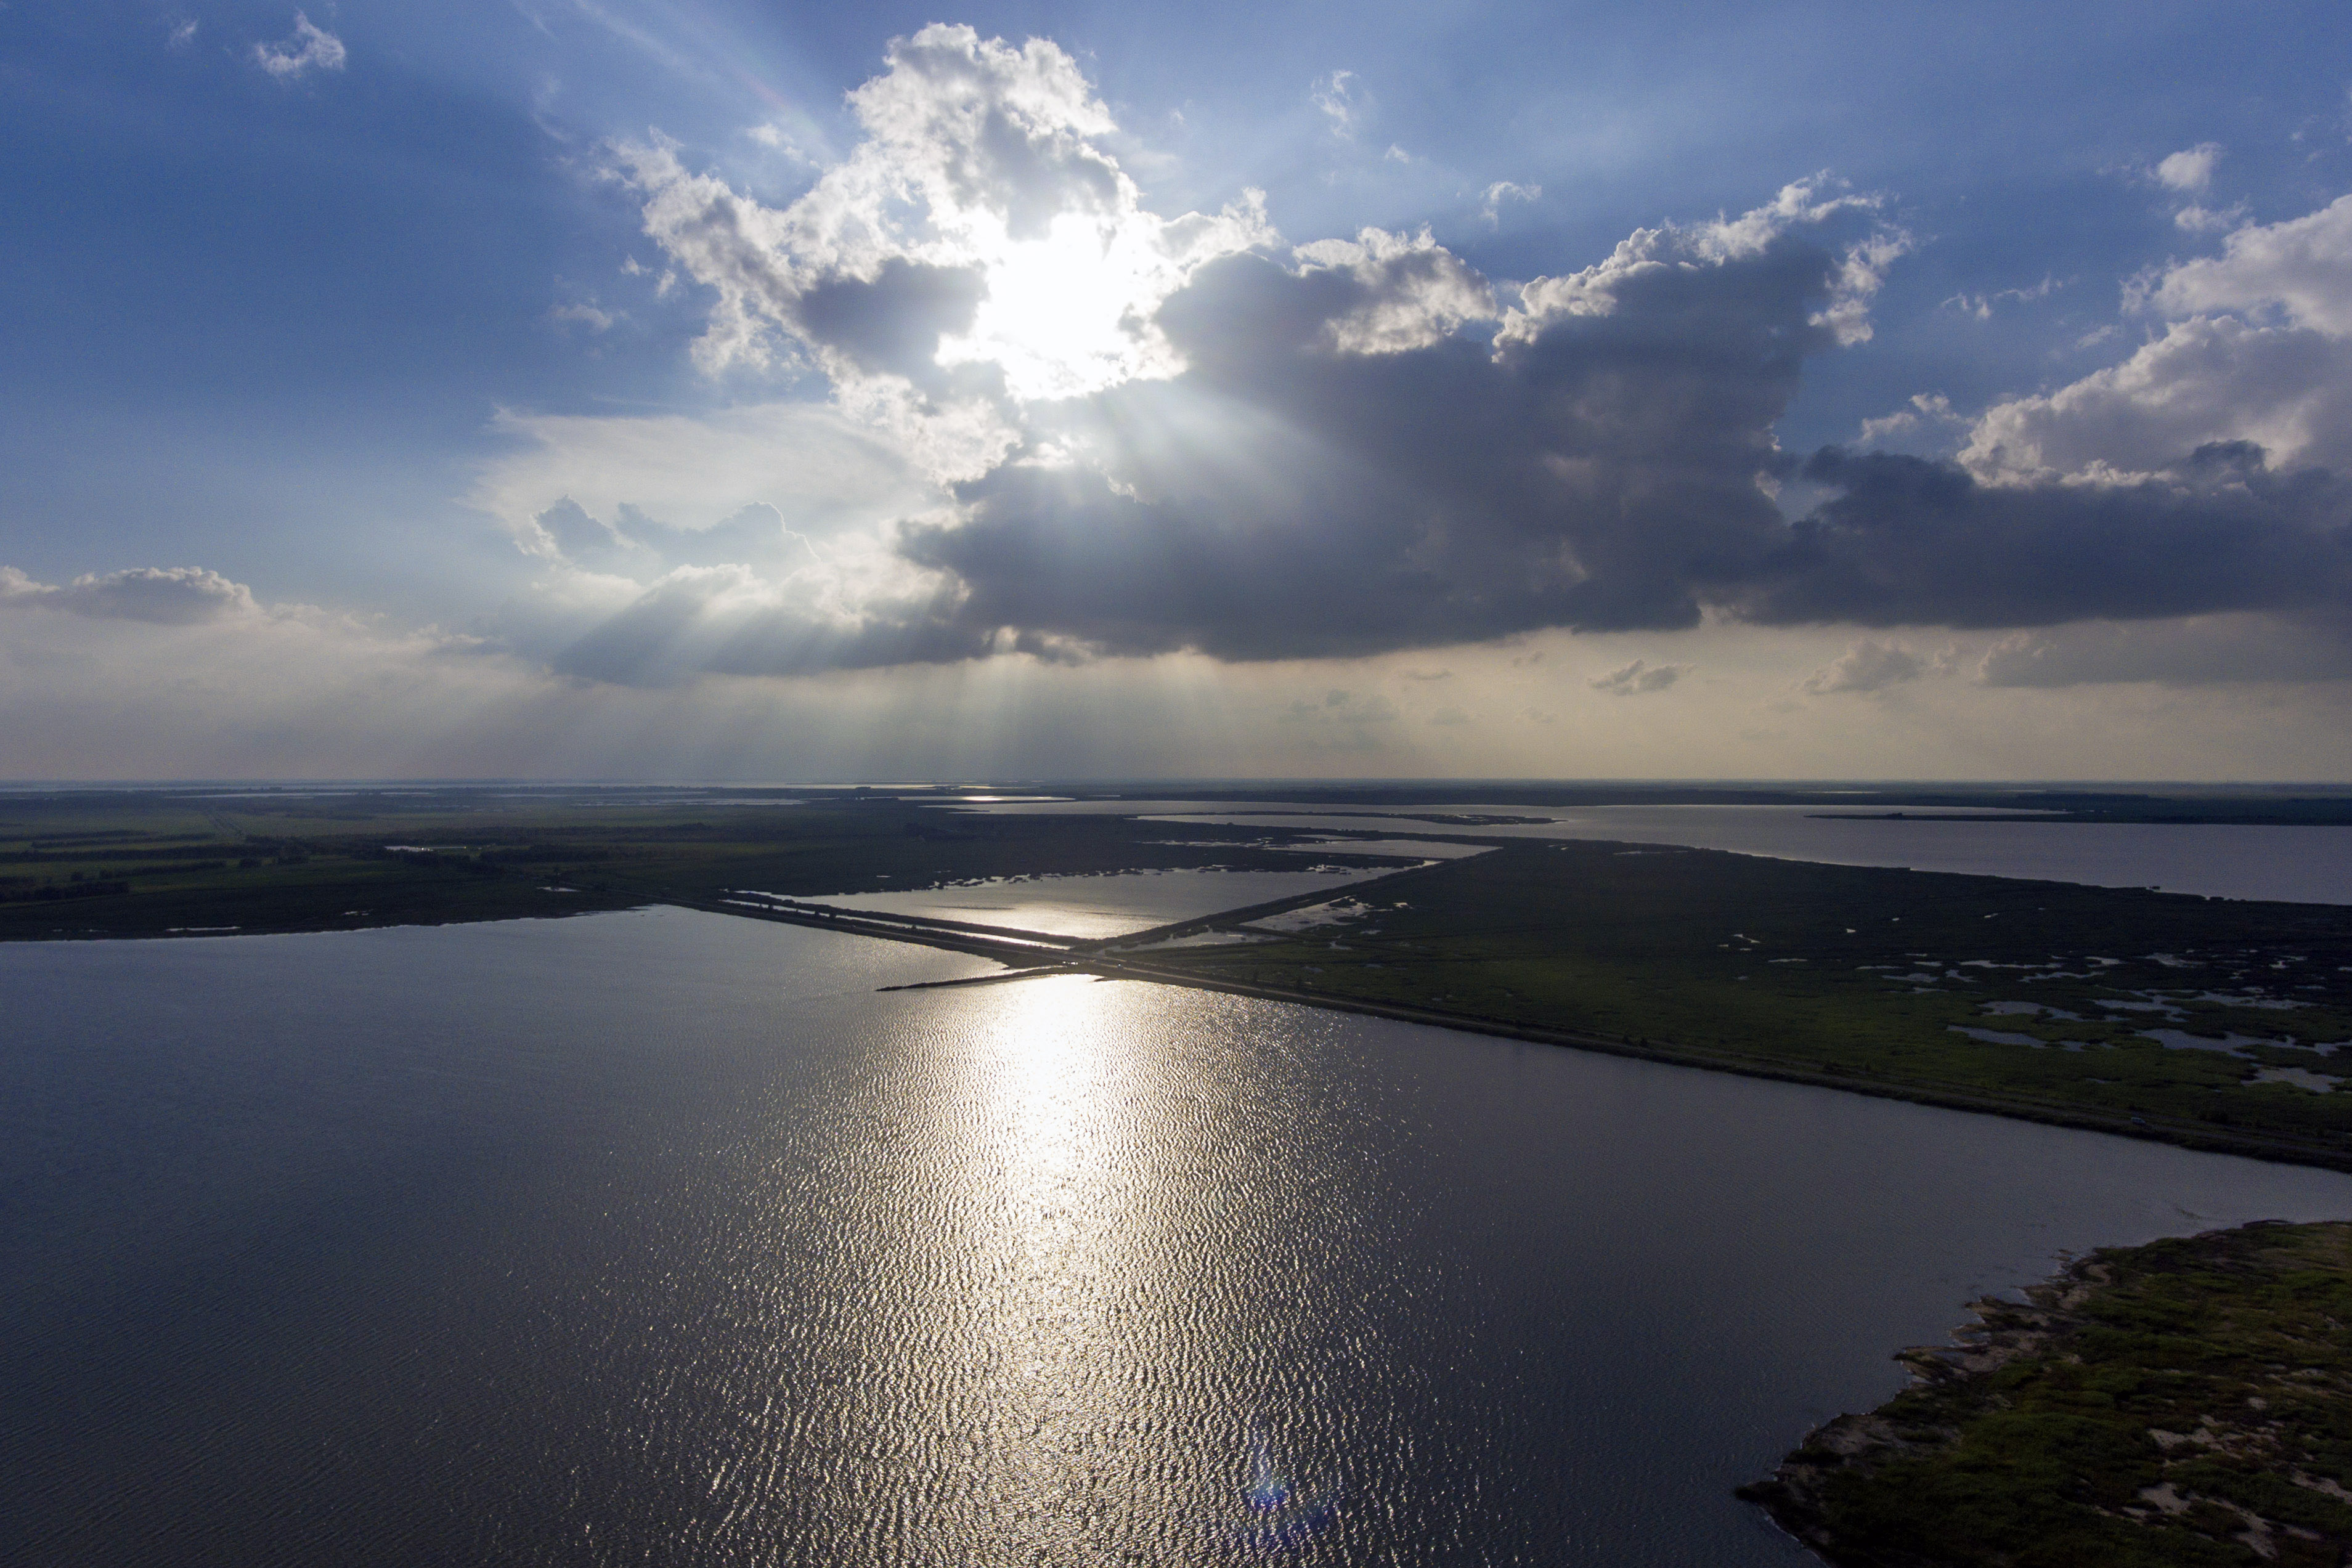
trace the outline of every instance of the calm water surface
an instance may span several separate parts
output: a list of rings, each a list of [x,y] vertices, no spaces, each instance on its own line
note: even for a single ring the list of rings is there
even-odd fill
[[[1564,810],[1491,808],[1551,819],[1543,823],[1441,828],[1451,833],[1493,838],[1573,839],[1677,844],[1794,860],[2165,890],[2231,898],[2352,904],[2352,826],[2086,823],[2036,821],[2023,813],[1979,812],[1979,820],[1927,821],[1838,813],[1815,806],[1595,806]],[[1412,826],[1411,819],[1235,813],[1211,808],[1208,811],[1165,819],[1266,827],[1369,829]]]
[[[1069,978],[877,996],[874,987],[984,968],[963,956],[720,916],[654,911],[552,922],[310,936],[0,947],[0,1558],[47,1563],[1790,1563],[1806,1560],[1730,1496],[1815,1422],[1896,1388],[1892,1349],[1942,1337],[1968,1297],[2042,1275],[2058,1251],[2268,1217],[2352,1215],[2352,1177],[1215,995]]]

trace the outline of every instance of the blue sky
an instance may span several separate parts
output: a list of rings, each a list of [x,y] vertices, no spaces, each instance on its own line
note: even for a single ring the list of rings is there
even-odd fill
[[[271,772],[1078,771],[1373,772],[1847,774],[1874,772],[2342,775],[2341,506],[2291,473],[2335,475],[2344,439],[2301,426],[2337,407],[2347,277],[2329,205],[2352,192],[2352,67],[2338,6],[2296,5],[814,6],[614,0],[316,5],[13,2],[0,12],[0,716],[32,737],[0,770],[25,776]],[[943,21],[1005,92],[1032,38],[1052,50],[1061,164],[1131,182],[1125,232],[1163,250],[1183,214],[1256,213],[1132,297],[1151,351],[1063,382],[933,323],[911,373],[811,315],[822,287],[903,327],[892,264],[1011,300],[1014,274],[940,243],[940,212],[853,256],[831,237],[772,240],[781,291],[763,296],[703,245],[713,190],[789,227],[823,178],[949,143],[889,143],[848,95],[879,78],[942,104],[950,78],[889,50]],[[1601,463],[1523,418],[1560,375],[1631,400],[1600,423],[1651,455],[1570,501],[1498,484],[1514,465]],[[1320,278],[1418,323],[1380,342],[1322,322],[1351,380],[1252,358],[1234,324],[1301,309]],[[1479,424],[1377,486],[1414,499],[1393,518],[1340,476],[1349,433],[1443,404]],[[1717,292],[1679,302],[1601,276],[1616,347],[1596,347],[1587,308],[1516,291],[1595,267],[1645,229],[1648,261]],[[1909,472],[1811,461],[1825,447],[1942,461],[1972,490],[1926,523]],[[1750,403],[1629,434],[1718,356]],[[1818,273],[1772,308],[1821,340],[1773,363],[1760,291],[1782,265]],[[2194,446],[2260,443],[2252,481],[2184,467]],[[165,675],[201,685],[200,717],[138,716]],[[1756,506],[1744,457],[1762,439],[1786,455]],[[714,350],[730,298],[758,331]],[[2272,415],[2175,419],[2200,399]],[[1618,509],[1618,522],[1545,520],[1567,505]],[[1577,583],[1530,587],[1557,546]],[[1200,578],[1145,605],[1171,560]],[[442,692],[378,710],[354,692]]]

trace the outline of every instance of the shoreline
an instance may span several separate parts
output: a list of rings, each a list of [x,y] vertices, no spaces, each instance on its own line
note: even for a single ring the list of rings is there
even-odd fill
[[[956,983],[1008,981],[1049,973],[1077,973],[1206,990],[1713,1071],[1718,1071],[2159,1143],[2200,1152],[2238,1155],[2274,1163],[2352,1172],[2352,1148],[2154,1116],[2104,1113],[2036,1099],[1866,1077],[1866,1070],[1822,1071],[1732,1051],[1681,1045],[1658,1039],[1521,1023],[1435,1007],[1384,1001],[1200,973],[1101,951],[1326,901],[1334,894],[1328,889],[1193,918],[1111,938],[1079,938],[876,911],[838,909],[808,899],[757,904],[740,898],[652,894],[608,902],[609,893],[575,906],[491,918],[563,918],[656,905],[798,925],[955,951],[997,959],[1007,971]],[[251,925],[226,936],[319,934],[411,925],[471,924],[483,917],[457,915],[444,921],[415,918],[268,928]],[[1415,879],[1440,868],[1414,865],[1365,879],[1358,888]],[[164,937],[90,934],[63,940],[204,939],[193,932]]]
[[[1987,1114],[2282,1164],[2352,1172],[2352,1150],[2153,1118],[2103,1113],[2026,1098],[1872,1080],[1852,1073],[1826,1072],[1720,1051],[1599,1032],[1528,1025],[1471,1014],[1198,974],[1094,950],[1328,899],[1329,893],[1314,893],[1108,939],[1058,938],[1044,934],[872,912],[831,910],[812,901],[772,906],[721,902],[664,901],[709,913],[798,925],[991,956],[1007,964],[1012,972],[904,988],[931,988],[1073,973],[1213,991],[1661,1063],[1817,1087],[1974,1113]],[[1423,869],[1415,866],[1392,874],[1401,879]]]
[[[1839,1416],[1810,1431],[1767,1478],[1737,1490],[1799,1542],[1840,1568],[2008,1563],[2022,1549],[2042,1561],[2206,1562],[2231,1549],[2289,1568],[2340,1563],[2352,1531],[2340,1431],[2347,1407],[2345,1303],[2352,1284],[2352,1221],[2257,1222],[2086,1254],[2024,1291],[2022,1302],[1987,1297],[1965,1305],[1978,1322],[1952,1331],[1948,1345],[1907,1347],[1894,1356],[1913,1374],[1909,1386],[1870,1410]]]

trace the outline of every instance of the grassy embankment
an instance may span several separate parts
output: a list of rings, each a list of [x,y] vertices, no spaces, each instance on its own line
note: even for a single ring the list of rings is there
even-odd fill
[[[2352,1546],[2352,1224],[2264,1225],[2094,1253],[2018,1304],[1988,1300],[1974,1306],[1982,1324],[1953,1350],[1905,1353],[1922,1381],[1871,1414],[1843,1416],[1811,1435],[1771,1479],[1742,1491],[1839,1568],[2336,1568]]]
[[[2324,1164],[2352,1165],[2352,1092],[2319,1092],[2352,1061],[2314,1048],[2352,1039],[2352,908],[2224,901],[2140,891],[1803,863],[1650,846],[1520,842],[1368,887],[1352,919],[1269,941],[1137,953],[1155,967],[1202,980],[1409,1011],[1479,1027],[1584,1034],[1636,1052],[2164,1136]],[[2151,1028],[2219,1047],[2236,1036],[2236,1051],[2172,1048],[2141,1032]]]

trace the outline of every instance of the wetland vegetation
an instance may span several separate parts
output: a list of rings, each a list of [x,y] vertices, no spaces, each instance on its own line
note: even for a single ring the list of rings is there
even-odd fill
[[[1380,881],[1290,920],[1196,923],[1186,935],[1232,939],[1151,950],[1153,966],[1194,977],[1518,1030],[1586,1036],[1575,1042],[2330,1165],[2352,1165],[2352,1093],[2333,1092],[2352,1066],[2352,911],[2338,906],[2246,903],[2136,890],[1807,863],[1655,845],[1518,842]]]
[[[1979,1326],[1956,1335],[1956,1345],[1904,1352],[1916,1385],[1874,1412],[1840,1417],[1811,1435],[1769,1479],[1742,1491],[1838,1568],[2336,1568],[2352,1547],[2352,1224],[2263,1224],[2092,1253],[2020,1301],[1978,1301]]]

